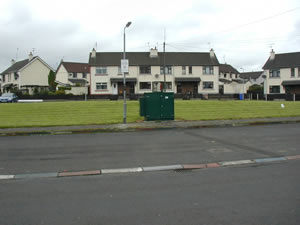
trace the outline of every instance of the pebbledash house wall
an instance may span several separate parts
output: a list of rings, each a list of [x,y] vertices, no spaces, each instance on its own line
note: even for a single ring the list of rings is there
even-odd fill
[[[192,66],[192,74],[182,74],[182,66],[172,66],[172,74],[166,74],[166,82],[172,82],[172,89],[167,89],[166,92],[172,92],[177,93],[177,86],[174,78],[200,78],[201,80],[198,85],[198,94],[217,94],[219,91],[219,82],[218,78],[219,70],[219,66],[213,66],[213,74],[203,74],[203,66]],[[119,73],[119,66],[107,66],[107,74],[96,74],[96,70],[97,66],[91,66],[90,69],[91,78],[91,82],[90,91],[91,95],[109,95],[113,94],[112,84],[110,80],[112,78],[122,78],[123,80],[123,75]],[[152,92],[152,88],[153,82],[164,82],[164,75],[160,73],[160,66],[151,66],[151,74],[140,74],[139,70],[139,66],[129,66],[129,72],[130,73],[126,74],[126,78],[136,78],[135,89],[135,94],[142,94],[146,92]],[[151,89],[140,89],[139,84],[141,82],[151,82]],[[96,83],[107,83],[107,90],[96,90]],[[206,81],[210,81],[213,82],[213,89],[204,89],[202,83]]]

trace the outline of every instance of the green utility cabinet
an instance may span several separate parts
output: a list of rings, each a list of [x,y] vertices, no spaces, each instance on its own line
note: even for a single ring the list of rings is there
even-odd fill
[[[140,98],[140,116],[144,116],[145,120],[149,121],[152,120],[174,120],[174,93],[158,92],[155,92],[151,93],[145,93],[143,98]]]

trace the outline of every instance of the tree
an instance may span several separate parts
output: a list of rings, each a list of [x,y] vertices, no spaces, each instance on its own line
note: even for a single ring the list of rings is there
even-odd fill
[[[248,90],[248,93],[259,94],[263,94],[263,86],[261,85],[253,84],[255,85],[250,86]]]
[[[55,81],[56,77],[55,76],[55,72],[51,70],[50,71],[48,77],[49,90],[54,92],[56,89],[57,83]]]

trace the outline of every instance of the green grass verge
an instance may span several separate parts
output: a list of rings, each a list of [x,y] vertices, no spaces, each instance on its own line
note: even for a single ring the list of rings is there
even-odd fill
[[[65,126],[74,125],[107,124],[122,123],[123,119],[123,101],[74,101],[70,102],[50,102],[40,103],[0,104],[0,128],[21,127]],[[281,117],[300,116],[300,102],[280,102],[276,101],[272,102],[258,101],[205,101],[197,100],[189,101],[175,100],[175,120],[212,120],[231,119],[252,118],[275,117]],[[128,109],[127,118],[128,123],[141,121],[144,119],[139,116],[139,101],[128,101],[127,104]],[[285,104],[285,108],[281,108],[281,103]]]

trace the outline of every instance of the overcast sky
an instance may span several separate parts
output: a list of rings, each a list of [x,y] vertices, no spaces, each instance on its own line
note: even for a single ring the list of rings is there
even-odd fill
[[[30,51],[39,56],[51,66],[56,69],[61,59],[65,61],[88,62],[88,55],[92,48],[97,46],[97,52],[110,51],[123,51],[123,29],[127,22],[131,20],[132,24],[126,31],[126,51],[146,51],[155,46],[162,52],[165,29],[166,37],[166,51],[191,52],[208,52],[210,48],[214,49],[220,63],[226,62],[241,71],[253,71],[260,70],[269,56],[271,45],[276,53],[295,52],[300,50],[300,0],[253,0],[249,1],[233,0],[154,0],[148,1],[138,0],[24,0],[0,0],[0,72],[10,66],[10,62],[12,58],[19,60],[27,58]]]

